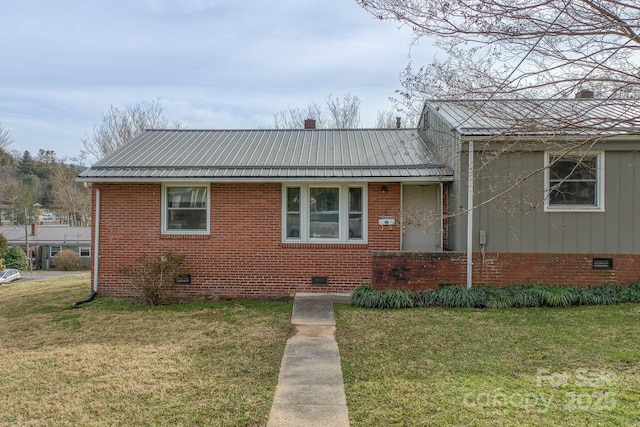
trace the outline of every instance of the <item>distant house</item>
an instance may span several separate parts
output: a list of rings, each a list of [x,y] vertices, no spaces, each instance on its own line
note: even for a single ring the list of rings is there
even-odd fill
[[[80,258],[80,267],[87,268],[91,266],[91,227],[71,227],[63,225],[40,225],[32,224],[26,228],[26,233],[24,226],[0,226],[0,232],[7,240],[9,246],[17,245],[25,251],[27,238],[34,269],[49,269],[54,267],[53,256],[62,250],[69,249],[78,254]]]
[[[173,285],[178,296],[246,297],[288,294],[294,292],[341,291],[372,282],[375,287],[432,288],[448,283],[501,284],[538,282],[579,284],[624,283],[640,279],[640,183],[638,121],[640,110],[634,101],[571,100],[427,102],[418,129],[366,129],[332,130],[310,128],[297,130],[147,130],[78,176],[93,188],[93,287],[99,295],[129,297],[136,293],[121,270],[143,254],[158,258],[167,250],[187,255],[188,282]],[[575,116],[584,119],[577,127]]]

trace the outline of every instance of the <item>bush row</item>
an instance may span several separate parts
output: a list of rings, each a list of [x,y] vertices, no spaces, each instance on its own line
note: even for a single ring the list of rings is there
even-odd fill
[[[352,294],[351,301],[353,305],[370,308],[391,309],[422,307],[477,308],[557,307],[565,307],[581,305],[605,305],[625,303],[640,303],[640,281],[627,286],[603,285],[588,287],[572,287],[561,285],[549,285],[541,284],[508,286],[503,288],[496,288],[485,286],[475,286],[470,289],[454,285],[445,285],[436,290],[417,291],[399,290],[373,290],[369,285],[356,287]]]

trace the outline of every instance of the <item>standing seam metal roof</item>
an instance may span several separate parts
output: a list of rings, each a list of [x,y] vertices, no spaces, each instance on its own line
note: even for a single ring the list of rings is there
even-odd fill
[[[442,101],[427,101],[426,105],[429,110],[439,115],[455,129],[463,135],[491,135],[503,132],[518,134],[532,134],[549,133],[575,135],[586,135],[608,133],[638,133],[640,129],[640,99],[611,99],[579,98],[577,99],[552,99],[540,100],[530,99]]]
[[[398,129],[232,130],[147,130],[79,175],[79,180],[96,181],[115,179],[212,178],[254,179],[333,178],[397,178],[444,177],[453,175],[451,169],[438,159],[416,130]]]

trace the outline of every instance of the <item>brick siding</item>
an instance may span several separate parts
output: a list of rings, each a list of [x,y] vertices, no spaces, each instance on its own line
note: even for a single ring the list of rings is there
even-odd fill
[[[584,286],[604,284],[628,284],[635,281],[640,281],[640,255],[622,254],[557,254],[535,253],[486,253],[483,260],[481,253],[473,253],[473,283],[500,287],[515,284],[545,283],[550,284],[566,284],[574,286]],[[436,289],[443,284],[466,284],[466,254],[461,252],[423,253],[401,252],[374,252],[373,257],[372,284],[373,289],[406,289],[415,290]],[[593,269],[593,258],[613,258],[613,269]]]
[[[398,250],[400,243],[400,227],[378,226],[378,216],[397,216],[400,203],[400,185],[392,183],[370,184],[368,191],[368,244],[346,244],[282,243],[281,233],[282,213],[282,187],[280,183],[255,184],[211,183],[210,235],[162,235],[161,230],[161,183],[138,184],[95,184],[101,190],[99,279],[98,292],[99,296],[133,297],[137,292],[122,271],[122,267],[133,265],[140,255],[145,254],[151,259],[156,259],[168,250],[187,255],[186,266],[191,276],[191,283],[174,285],[172,289],[178,297],[258,297],[287,295],[294,292],[324,292],[347,291],[357,286],[371,282],[372,260],[371,251]],[[313,276],[327,277],[328,285],[312,285]],[[380,190],[383,184],[389,190],[383,194]]]

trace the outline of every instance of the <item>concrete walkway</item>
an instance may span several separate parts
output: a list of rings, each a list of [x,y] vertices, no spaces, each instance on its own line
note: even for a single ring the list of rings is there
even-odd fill
[[[324,294],[300,293],[295,296],[291,320],[292,326],[281,365],[276,391],[267,426],[272,427],[312,427],[316,426],[331,427],[349,426],[349,421],[340,362],[340,356],[334,334],[335,330],[335,320],[332,303],[349,303],[350,294]]]

